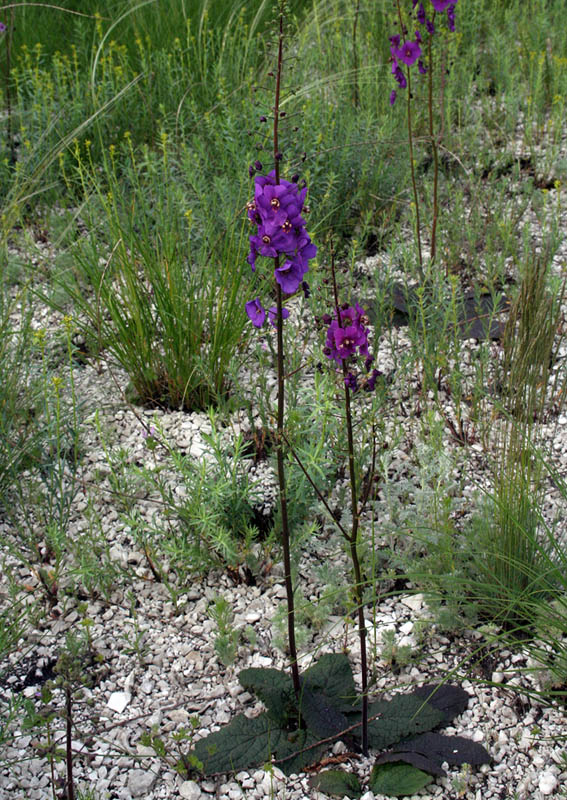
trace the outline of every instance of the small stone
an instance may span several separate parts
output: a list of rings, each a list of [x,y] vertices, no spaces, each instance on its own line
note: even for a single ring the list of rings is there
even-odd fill
[[[419,611],[423,607],[424,601],[424,596],[422,593],[418,593],[418,594],[406,596],[401,598],[401,603],[407,607],[414,611]]]
[[[108,700],[107,705],[110,709],[120,714],[127,706],[130,702],[131,698],[130,692],[115,691],[111,694]]]
[[[360,799],[361,800],[375,800],[375,796],[373,792],[372,791],[368,791],[362,795]]]
[[[194,781],[184,781],[179,787],[179,792],[180,796],[186,800],[198,800],[202,795],[201,789],[198,784]]]
[[[550,771],[545,771],[539,776],[538,786],[541,793],[546,796],[550,795],[554,792],[557,787],[558,783],[556,776]]]
[[[129,772],[128,787],[133,797],[144,797],[150,792],[157,778],[157,774],[149,770],[135,769]]]

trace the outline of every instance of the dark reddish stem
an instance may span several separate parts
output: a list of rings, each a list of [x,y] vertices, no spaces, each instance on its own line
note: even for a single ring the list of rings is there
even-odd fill
[[[348,449],[349,477],[351,496],[352,525],[350,533],[346,538],[348,542],[353,566],[354,578],[354,588],[357,610],[359,639],[361,651],[362,718],[362,751],[364,755],[368,755],[368,689],[366,639],[366,626],[364,617],[363,596],[363,584],[358,551],[358,539],[360,515],[358,499],[354,452],[354,444],[353,429],[349,387],[346,381],[348,374],[348,367],[345,359],[342,364]],[[334,250],[331,245],[331,268],[336,314],[339,327],[342,327],[334,261]]]
[[[283,444],[284,446],[285,381],[283,337],[282,289],[276,281],[277,325],[277,383],[278,387],[277,404],[277,468],[281,515],[283,560],[288,613],[287,617],[288,627],[288,635],[292,676],[295,693],[298,698],[301,690],[297,658],[297,649],[295,637],[295,617],[293,584],[291,572],[290,537],[288,519]],[[283,63],[284,18],[283,2],[280,6],[279,22],[278,55],[274,109],[274,123],[273,138],[276,185],[280,183],[278,135],[280,92]],[[279,256],[275,257],[274,264],[276,270],[279,265]]]
[[[429,134],[432,150],[434,166],[433,191],[433,213],[431,237],[431,248],[430,263],[433,264],[436,256],[436,236],[438,216],[438,176],[439,172],[438,153],[438,139],[434,136],[433,117],[433,67],[432,44],[432,37],[430,34],[428,42],[428,66],[429,70],[428,81],[428,101],[429,123]]]

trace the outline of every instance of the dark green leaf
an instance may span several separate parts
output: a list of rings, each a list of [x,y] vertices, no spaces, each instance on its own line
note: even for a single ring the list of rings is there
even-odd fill
[[[445,718],[445,722],[449,722],[464,711],[467,707],[470,697],[466,691],[459,686],[448,684],[429,684],[419,687],[414,690],[413,694],[425,701],[430,705],[442,711]]]
[[[283,726],[287,724],[290,715],[296,708],[295,695],[291,676],[285,672],[271,668],[248,668],[240,672],[238,676],[240,683],[245,689],[254,693],[265,705],[271,717]]]
[[[328,700],[326,695],[318,692],[312,692],[304,687],[301,697],[301,715],[310,731],[316,736],[321,739],[325,739],[331,737],[336,736],[349,727],[349,722],[344,714],[337,710]]]
[[[380,750],[387,749],[401,740],[432,729],[441,723],[445,718],[443,712],[427,703],[422,698],[413,693],[397,695],[390,701],[379,701],[369,704],[369,718],[379,714],[378,718],[369,723],[369,743],[371,747]]]
[[[433,781],[431,776],[413,766],[403,763],[387,763],[385,764],[376,764],[373,768],[370,778],[369,785],[370,790],[376,794],[398,797],[414,794]]]
[[[416,752],[434,760],[440,765],[444,761],[451,765],[460,765],[466,763],[473,765],[478,765],[490,762],[490,756],[483,746],[464,737],[443,735],[438,733],[425,733],[403,742],[393,748],[394,753],[402,752]]]
[[[196,743],[192,754],[202,762],[204,774],[232,772],[260,766],[274,757],[278,767],[286,774],[297,773],[318,759],[327,746],[318,744],[318,738],[307,730],[290,731],[277,725],[267,712],[251,719],[242,714],[237,716],[227,726]]]
[[[353,798],[359,798],[362,792],[359,780],[354,774],[339,770],[328,770],[312,777],[309,782],[312,788],[328,795],[337,795],[341,797],[347,796]]]
[[[314,693],[320,692],[324,694],[334,707],[343,711],[355,704],[357,696],[351,667],[348,657],[341,653],[322,655],[317,663],[304,672],[301,678],[302,687]]]

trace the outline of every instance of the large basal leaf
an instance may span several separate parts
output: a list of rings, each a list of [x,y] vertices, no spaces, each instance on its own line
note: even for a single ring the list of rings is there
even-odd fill
[[[369,704],[369,718],[379,715],[369,723],[369,745],[373,748],[380,750],[385,750],[401,740],[432,729],[436,727],[446,719],[442,711],[425,702],[422,698],[413,693],[397,695],[390,701],[379,701]]]
[[[458,736],[450,736],[429,732],[402,742],[393,748],[393,754],[412,752],[418,753],[441,765],[444,761],[451,765],[461,765],[465,763],[475,766],[491,762],[490,755],[483,746],[464,737]]]
[[[310,731],[320,739],[326,739],[337,736],[348,728],[350,724],[346,716],[336,709],[329,701],[326,695],[319,692],[312,692],[304,687],[301,697],[301,716]]]
[[[347,656],[343,653],[323,654],[317,663],[304,672],[301,678],[301,687],[315,693],[319,692],[325,695],[335,708],[342,711],[351,708],[356,703],[357,697],[352,670]]]
[[[388,796],[399,797],[414,794],[427,785],[434,779],[428,774],[410,765],[403,763],[386,763],[375,765],[370,776],[369,787],[374,794],[382,794]]]
[[[265,705],[271,717],[283,726],[287,724],[290,713],[296,709],[295,695],[291,676],[285,672],[271,668],[249,668],[241,671],[238,676],[240,683],[246,690],[254,693]]]
[[[307,730],[290,731],[277,725],[267,712],[255,718],[249,718],[242,714],[234,718],[228,725],[196,743],[192,753],[203,763],[203,774],[234,772],[258,767],[274,758],[278,767],[287,775],[300,772],[319,759],[323,752],[327,749],[327,745],[320,745],[317,737]]]
[[[430,705],[442,711],[445,717],[445,724],[452,720],[466,709],[471,696],[462,687],[450,684],[427,684],[415,689],[413,694],[425,701]]]
[[[359,780],[356,775],[340,770],[328,770],[310,778],[310,784],[311,788],[328,795],[336,795],[342,798],[346,796],[355,799],[360,797],[362,793]]]

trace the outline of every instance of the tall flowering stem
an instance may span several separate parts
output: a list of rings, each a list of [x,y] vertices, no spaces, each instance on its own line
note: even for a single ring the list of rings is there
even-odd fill
[[[350,532],[346,534],[354,575],[354,591],[357,609],[359,638],[361,655],[362,718],[362,753],[368,756],[368,674],[366,640],[367,633],[364,615],[363,598],[363,583],[358,550],[359,522],[363,505],[359,506],[355,465],[353,426],[351,406],[351,389],[352,380],[349,372],[347,352],[358,347],[360,353],[368,356],[366,333],[362,324],[365,320],[365,316],[359,307],[345,309],[340,307],[336,279],[333,248],[331,248],[331,269],[337,328],[332,334],[330,329],[327,341],[331,351],[327,355],[340,362],[342,367],[348,450],[349,478],[351,497],[352,523]],[[332,339],[340,347],[333,351]]]
[[[411,73],[408,69],[407,117],[408,133],[408,140],[410,159],[411,175],[414,199],[415,211],[416,237],[418,251],[419,271],[420,280],[424,282],[423,256],[422,252],[421,235],[420,208],[417,187],[414,156],[413,141],[411,103]]]
[[[276,446],[282,532],[282,544],[287,605],[288,638],[291,662],[292,679],[296,696],[300,695],[300,684],[295,635],[295,614],[293,585],[291,571],[290,538],[288,518],[283,445],[284,418],[285,412],[285,397],[282,286],[276,282],[277,330],[277,384],[278,388],[277,407],[277,435]],[[278,53],[274,107],[273,148],[276,186],[280,185],[280,159],[278,135],[280,94],[283,62],[284,18],[283,1],[280,6],[278,42]],[[274,260],[275,272],[280,268],[280,257],[278,252]]]
[[[301,285],[307,297],[309,288],[303,278],[308,269],[309,260],[315,256],[317,249],[306,232],[302,214],[307,188],[297,184],[298,176],[289,181],[280,177],[280,165],[282,158],[279,146],[280,95],[283,63],[284,25],[284,0],[279,1],[278,51],[273,116],[273,149],[274,169],[267,175],[256,175],[254,198],[248,205],[248,218],[258,229],[250,238],[250,252],[247,260],[254,272],[258,256],[271,259],[274,267],[276,305],[265,311],[259,297],[246,302],[246,313],[255,327],[261,328],[267,320],[276,330],[277,352],[277,390],[276,449],[281,517],[281,533],[288,615],[288,634],[293,684],[297,697],[301,692],[295,634],[294,596],[291,570],[290,541],[284,461],[285,378],[284,363],[283,325],[290,312],[284,306],[284,295],[294,295]],[[249,169],[250,177],[263,167],[257,160]],[[267,116],[261,115],[260,122],[267,122]]]
[[[412,76],[411,67],[416,65],[420,75],[428,74],[427,104],[428,108],[428,140],[430,144],[434,168],[433,179],[433,202],[429,267],[433,266],[437,251],[437,226],[439,214],[438,192],[439,176],[439,165],[438,148],[442,137],[443,123],[442,101],[445,75],[441,74],[441,126],[439,132],[435,133],[433,105],[433,52],[432,41],[436,32],[437,16],[440,12],[445,12],[447,26],[450,32],[455,32],[455,10],[458,0],[412,0],[413,9],[409,20],[416,25],[412,39],[403,19],[401,0],[395,0],[400,32],[390,37],[390,50],[393,76],[400,90],[407,89],[407,121],[411,176],[415,209],[416,231],[420,280],[424,282],[423,256],[422,252],[420,211],[415,172],[412,123]],[[427,37],[427,67],[422,58],[422,46]],[[390,104],[394,105],[399,91],[395,89],[390,92]],[[445,71],[442,64],[441,72]]]

